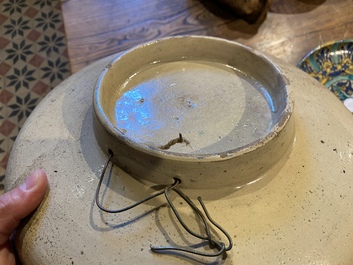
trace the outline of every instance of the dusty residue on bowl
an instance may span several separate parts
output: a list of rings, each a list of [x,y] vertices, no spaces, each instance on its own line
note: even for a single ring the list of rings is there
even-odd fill
[[[139,143],[144,143],[153,147],[164,145],[181,133],[188,143],[175,144],[170,147],[170,151],[182,153],[192,153],[197,154],[218,153],[244,146],[266,135],[272,124],[272,113],[274,109],[271,97],[259,82],[253,78],[234,68],[223,64],[203,61],[192,61],[187,60],[171,62],[151,64],[129,78],[122,87],[117,89],[117,97],[115,109],[116,126],[128,137]]]
[[[120,55],[112,62],[112,66],[100,75],[94,95],[94,126],[96,138],[104,151],[111,150],[114,154],[112,162],[134,176],[161,184],[169,184],[176,175],[184,188],[213,188],[232,184],[237,188],[252,182],[260,177],[285,156],[290,148],[294,138],[294,122],[292,118],[293,102],[286,80],[281,72],[273,62],[257,52],[236,43],[211,37],[181,36],[156,41],[138,46]],[[219,178],[213,177],[221,174]]]

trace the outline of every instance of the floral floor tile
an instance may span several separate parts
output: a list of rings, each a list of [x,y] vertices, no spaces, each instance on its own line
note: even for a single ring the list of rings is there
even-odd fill
[[[9,155],[15,139],[26,119],[41,100],[49,91],[70,75],[70,68],[68,59],[64,26],[59,0],[0,0],[0,185],[4,178]]]

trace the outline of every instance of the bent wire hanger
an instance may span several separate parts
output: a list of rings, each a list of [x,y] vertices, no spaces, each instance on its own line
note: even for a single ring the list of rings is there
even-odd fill
[[[120,213],[131,209],[147,201],[164,194],[167,201],[179,222],[188,233],[195,237],[208,242],[211,248],[216,248],[218,252],[210,252],[198,251],[197,249],[189,247],[157,246],[151,246],[151,251],[161,253],[180,252],[184,252],[201,256],[210,257],[216,257],[221,255],[230,250],[233,245],[230,235],[218,224],[212,219],[205,205],[200,197],[197,198],[205,214],[192,202],[190,198],[177,187],[181,183],[180,179],[174,178],[174,183],[155,193],[133,204],[123,208],[114,210],[105,208],[100,201],[99,195],[106,170],[114,154],[109,150],[109,157],[104,165],[96,191],[95,198],[96,203],[100,210],[109,213]],[[205,231],[205,235],[201,235],[191,230],[183,220],[170,198],[169,194],[172,190],[175,192],[187,203],[202,222]],[[228,240],[228,244],[227,246],[222,242],[216,240],[211,235],[209,222],[221,231]]]

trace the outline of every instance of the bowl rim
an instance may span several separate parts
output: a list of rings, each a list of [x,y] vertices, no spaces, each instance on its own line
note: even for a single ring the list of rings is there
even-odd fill
[[[264,146],[278,135],[278,134],[286,125],[292,115],[294,107],[294,102],[289,81],[279,67],[270,58],[254,49],[237,42],[217,37],[193,35],[183,35],[181,36],[176,36],[166,37],[154,40],[137,45],[121,53],[109,63],[104,68],[96,82],[93,95],[93,107],[94,117],[107,132],[114,138],[119,141],[123,142],[133,148],[148,154],[158,157],[176,160],[184,160],[201,162],[212,161],[218,161],[226,159],[230,159],[253,151]],[[286,99],[285,106],[278,121],[272,125],[269,131],[263,136],[248,144],[222,152],[206,154],[180,153],[167,150],[163,150],[155,147],[139,143],[128,137],[124,133],[111,123],[109,119],[103,110],[100,100],[101,83],[108,72],[117,61],[125,55],[139,49],[161,42],[177,39],[189,39],[192,38],[201,41],[206,39],[217,42],[236,46],[248,52],[269,63],[277,72],[285,85],[281,89],[285,89]]]
[[[353,38],[347,38],[349,39],[344,39],[337,41],[330,41],[319,45],[312,49],[308,52],[297,62],[296,67],[300,68],[301,69],[302,64],[308,59],[316,52],[326,47],[348,43],[353,43]]]

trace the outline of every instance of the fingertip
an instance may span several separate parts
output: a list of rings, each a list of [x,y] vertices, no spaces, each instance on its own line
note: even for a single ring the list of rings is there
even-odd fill
[[[47,175],[44,170],[40,169],[32,172],[28,177],[22,184],[10,191],[3,194],[0,198],[0,247],[2,242],[6,242],[9,236],[18,224],[20,220],[29,214],[38,207],[44,197],[46,193],[47,187],[48,182]]]
[[[47,187],[48,183],[48,178],[46,172],[42,169],[37,169],[31,174],[35,175],[36,182],[37,180],[36,186],[38,189],[43,190]]]
[[[36,177],[38,181],[47,183],[48,181],[46,172],[42,169],[36,169],[32,174],[36,175]]]
[[[33,171],[25,181],[25,182],[21,184],[21,189],[25,191],[28,191],[36,189],[42,189],[47,186],[48,181],[46,172],[42,169],[38,169],[34,171]]]

